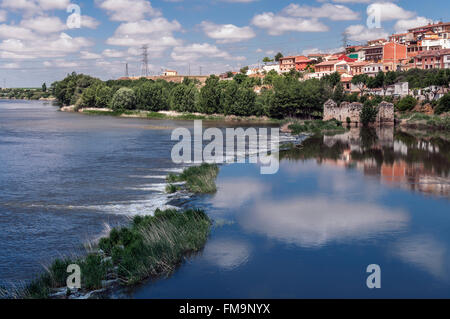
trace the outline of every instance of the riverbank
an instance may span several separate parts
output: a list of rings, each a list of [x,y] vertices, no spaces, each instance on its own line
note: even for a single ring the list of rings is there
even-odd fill
[[[432,115],[421,113],[407,113],[405,114],[401,114],[398,120],[399,126],[405,128],[421,130],[431,130],[450,131],[450,114]]]
[[[102,238],[88,253],[86,257],[57,259],[48,267],[46,272],[29,284],[23,291],[19,291],[14,295],[8,297],[37,299],[52,298],[90,298],[102,296],[113,286],[127,286],[136,284],[148,278],[155,277],[171,273],[182,262],[184,257],[201,250],[204,246],[210,233],[211,221],[204,211],[191,209],[182,212],[175,210],[156,211],[154,216],[135,216],[130,226],[121,228],[114,228],[107,237]],[[81,272],[81,289],[71,289],[66,287],[68,265],[79,265]]]
[[[282,122],[281,120],[274,119],[267,117],[261,117],[253,116],[247,117],[231,115],[215,114],[191,113],[184,113],[172,111],[162,111],[156,112],[139,110],[121,111],[117,111],[107,108],[83,108],[76,110],[75,106],[64,106],[59,109],[63,112],[76,112],[87,115],[99,115],[120,117],[127,118],[155,119],[178,120],[202,120],[211,121],[234,122],[264,123],[274,123],[274,124]]]
[[[83,299],[92,298],[108,298],[111,293],[121,287],[135,285],[147,279],[169,274],[174,271],[184,258],[199,251],[204,247],[210,232],[212,222],[203,210],[191,209],[180,211],[173,209],[164,210],[156,209],[154,216],[135,216],[129,226],[112,229],[107,236],[87,245],[87,255],[80,257],[68,257],[56,259],[46,268],[46,272],[40,275],[22,289],[17,289],[13,291],[0,289],[0,298],[26,298],[33,299],[56,298]],[[217,165],[203,164],[197,167],[186,168],[181,174],[171,174],[167,175],[168,186],[174,187],[173,183],[183,183],[183,187],[190,195],[212,193],[216,192],[216,186],[215,182],[219,169]],[[68,265],[79,265],[81,272],[81,289],[70,289],[66,287],[67,269]],[[174,192],[180,190],[178,185]]]

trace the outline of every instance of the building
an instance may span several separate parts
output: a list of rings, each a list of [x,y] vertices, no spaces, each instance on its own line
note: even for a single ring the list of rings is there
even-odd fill
[[[414,39],[419,40],[421,40],[425,38],[425,34],[429,32],[435,33],[436,34],[441,38],[445,39],[449,39],[450,37],[450,22],[445,23],[441,22],[434,24],[427,24],[429,25],[413,28],[408,30],[408,33],[411,33]]]
[[[350,72],[350,68],[349,63],[343,60],[339,60],[335,65],[335,72],[337,72],[342,75],[343,74],[349,74]]]
[[[439,69],[450,68],[450,49],[446,49],[444,50],[436,50],[424,51],[420,54],[415,57],[414,60],[415,66],[416,68],[425,70],[428,69]]]
[[[383,71],[383,64],[381,63],[370,63],[363,67],[363,72],[369,76],[373,77],[377,75],[380,71]]]
[[[284,57],[280,59],[279,64],[281,73],[282,72],[288,72],[292,70],[302,71],[306,69],[309,64],[313,62],[313,60],[305,56],[287,56],[289,57]]]
[[[321,63],[315,65],[315,75],[314,77],[320,78],[326,75],[328,75],[334,72],[336,72],[336,64],[343,61],[335,60],[331,60],[333,61],[325,61]]]
[[[166,70],[161,74],[164,76],[176,76],[178,75],[177,71],[171,70]]]
[[[308,66],[309,64],[313,62],[314,61],[305,56],[296,56],[295,59],[295,67],[297,71],[301,71],[305,70]]]
[[[281,58],[280,57],[279,63],[281,72],[288,72],[293,69],[295,69],[295,56],[289,56]]]
[[[364,67],[370,63],[363,61],[365,62],[352,62],[348,63],[348,64],[350,68],[350,72],[349,74],[353,76],[363,74],[364,72]]]
[[[397,63],[401,60],[407,58],[407,47],[408,46],[392,42],[387,42],[371,46],[365,48],[365,60],[368,61],[377,63],[382,61],[387,62],[392,62]]]
[[[408,41],[408,33],[402,33],[398,34],[394,34],[389,37],[389,42],[401,44],[406,45]]]

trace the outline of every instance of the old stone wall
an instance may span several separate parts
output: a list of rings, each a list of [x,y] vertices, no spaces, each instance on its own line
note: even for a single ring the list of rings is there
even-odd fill
[[[363,108],[363,104],[355,102],[353,103],[343,102],[338,106],[334,101],[330,99],[324,105],[324,113],[323,120],[326,121],[333,119],[346,123],[349,117],[351,124],[358,124],[360,121],[360,114]],[[394,125],[394,107],[393,103],[381,102],[378,107],[379,111],[377,117],[377,124],[381,124]]]
[[[360,103],[356,103],[343,102],[339,107],[333,100],[328,100],[324,106],[324,121],[335,119],[345,123],[347,122],[348,117],[352,123],[358,123],[359,121],[360,113],[362,109],[363,105]]]

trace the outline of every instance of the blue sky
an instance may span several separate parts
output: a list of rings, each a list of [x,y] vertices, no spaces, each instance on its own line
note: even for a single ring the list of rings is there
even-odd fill
[[[203,74],[217,73],[259,63],[264,56],[272,56],[279,51],[286,55],[336,51],[342,47],[342,33],[346,34],[350,44],[360,44],[370,39],[378,38],[432,21],[449,21],[450,1],[393,0],[389,1],[353,0],[312,0],[300,1],[278,0],[107,0],[82,1],[68,0],[0,0],[0,86],[5,82],[7,87],[23,87],[40,86],[43,81],[50,83],[73,71],[85,73],[105,79],[116,78],[124,75],[126,62],[129,66],[130,75],[140,75],[140,46],[148,43],[150,70],[153,75],[164,69],[174,69],[183,74],[198,74],[201,66]],[[68,18],[74,11],[66,12],[71,3],[79,6],[81,15],[81,25]],[[375,17],[367,23],[368,16]]]

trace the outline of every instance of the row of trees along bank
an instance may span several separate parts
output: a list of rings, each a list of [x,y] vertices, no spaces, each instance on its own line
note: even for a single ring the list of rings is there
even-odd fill
[[[136,80],[110,80],[105,82],[87,75],[72,73],[62,80],[52,84],[51,91],[61,105],[75,105],[77,109],[82,108],[110,108],[116,111],[139,110],[153,111],[172,110],[177,112],[232,115],[241,116],[266,116],[279,119],[287,117],[308,118],[321,118],[325,101],[331,98],[338,103],[343,101],[364,103],[368,99],[374,99],[363,92],[351,94],[345,94],[338,72],[319,79],[314,79],[298,81],[304,74],[294,71],[279,76],[275,71],[271,71],[263,79],[251,77],[241,73],[234,76],[233,80],[225,81],[220,81],[218,77],[213,75],[209,77],[203,86],[198,82],[185,78],[182,83],[174,83],[161,80],[154,81],[143,78]],[[385,86],[389,83],[405,80],[415,83],[421,82],[415,78],[439,78],[440,83],[448,86],[450,71],[438,72],[423,72],[418,69],[411,72],[393,72],[385,75],[381,73],[370,82],[370,87]],[[381,97],[382,100],[393,102],[392,97]],[[254,90],[258,85],[261,89],[258,95]]]

